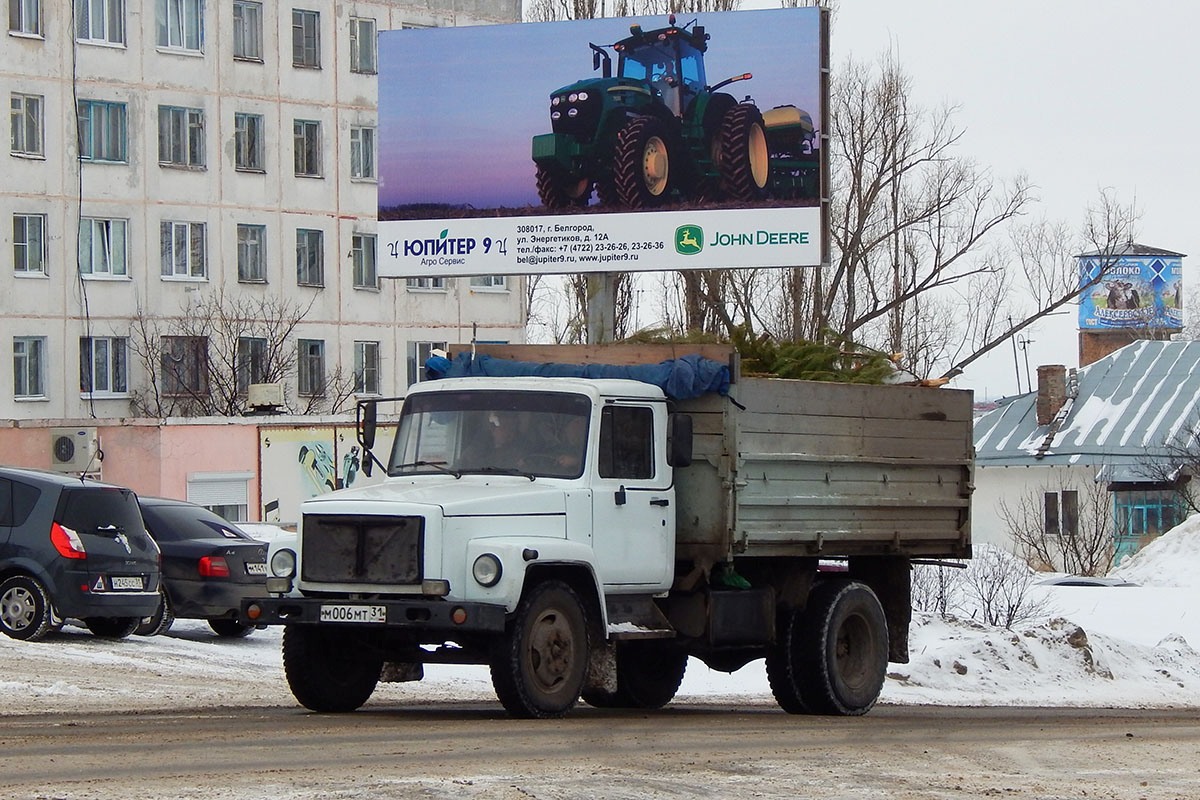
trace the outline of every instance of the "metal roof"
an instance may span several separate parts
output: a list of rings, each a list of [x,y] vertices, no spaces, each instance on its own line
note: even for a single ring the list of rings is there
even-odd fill
[[[978,466],[1018,466],[1103,463],[1114,467],[1135,466],[1147,456],[1160,452],[1163,445],[1200,420],[1200,341],[1144,341],[1131,344],[1078,371],[1077,391],[1051,425],[1036,424],[1036,391],[1016,397],[977,419],[973,432]]]
[[[1175,257],[1186,257],[1186,254],[1171,251],[1130,241],[1124,245],[1110,251],[1083,253],[1078,256],[1082,258],[1094,257],[1131,256],[1152,256]]]

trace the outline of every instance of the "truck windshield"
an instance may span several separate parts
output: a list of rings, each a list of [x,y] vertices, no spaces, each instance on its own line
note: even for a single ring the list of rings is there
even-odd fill
[[[491,473],[570,478],[579,477],[584,469],[591,405],[588,397],[572,393],[499,390],[443,391],[412,395],[404,403],[387,473],[392,476],[439,472],[456,474]]]

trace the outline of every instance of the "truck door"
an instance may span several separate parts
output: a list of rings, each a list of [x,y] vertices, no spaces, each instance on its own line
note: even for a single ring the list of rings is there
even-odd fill
[[[593,500],[593,546],[599,578],[608,586],[656,586],[668,589],[674,572],[675,508],[671,471],[667,465],[664,451],[665,409],[663,404],[608,403],[602,408],[596,460]]]

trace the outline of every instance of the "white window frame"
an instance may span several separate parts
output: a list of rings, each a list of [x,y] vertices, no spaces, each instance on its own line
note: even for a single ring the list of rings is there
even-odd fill
[[[351,180],[367,180],[374,181],[377,177],[376,160],[376,128],[372,126],[351,126],[350,133]]]
[[[479,291],[504,292],[508,292],[507,276],[503,275],[479,275],[470,277],[470,286],[472,290]]]
[[[406,290],[418,292],[444,292],[448,291],[448,285],[445,277],[412,277],[406,279]]]
[[[263,62],[263,4],[254,0],[233,0],[233,56],[235,60]]]
[[[361,18],[351,16],[349,23],[350,47],[350,69],[352,73],[367,74],[377,74],[377,35],[376,20],[372,18]]]
[[[264,115],[238,111],[235,115],[235,170],[239,171],[265,173],[265,155],[264,142],[265,120]]]
[[[266,226],[258,224],[238,223],[236,229],[237,278],[239,283],[267,283],[266,268]]]
[[[128,278],[128,251],[129,242],[128,231],[128,220],[92,217],[81,217],[78,238],[78,260],[80,273],[87,277]]]
[[[324,231],[319,229],[297,228],[296,233],[296,251],[297,285],[301,286],[318,287],[324,287]]]
[[[304,9],[292,9],[292,35],[293,67],[319,69],[321,65],[320,28],[320,12]]]
[[[293,124],[294,144],[294,169],[296,177],[311,177],[318,178],[322,177],[321,121],[296,119]]]
[[[44,96],[13,92],[10,98],[10,151],[13,155],[44,158],[45,154],[44,135],[44,113],[45,103]]]
[[[203,169],[206,163],[205,154],[205,117],[203,109],[188,107],[161,105],[158,108],[158,157],[160,166],[184,167],[195,169]]]
[[[297,393],[302,396],[319,397],[325,395],[325,339],[297,339]]]
[[[156,43],[159,49],[198,53],[203,52],[204,40],[204,0],[156,0]]]
[[[9,32],[15,34],[42,37],[41,0],[8,0],[9,24]]]
[[[110,45],[125,45],[125,0],[75,0],[76,40],[82,43]]]
[[[46,336],[13,336],[13,345],[14,398],[21,400],[39,400],[46,399],[45,375]]]
[[[380,341],[354,341],[354,393],[362,395],[380,395],[379,370],[380,362],[379,355]]]
[[[265,337],[249,336],[242,336],[237,339],[235,359],[235,368],[238,393],[244,395],[248,392],[249,385],[264,382],[267,356],[268,341]]]
[[[18,275],[35,275],[42,276],[46,275],[47,257],[47,243],[46,238],[47,214],[14,213],[12,218],[13,242],[13,272]]]
[[[125,103],[98,100],[84,99],[78,101],[78,130],[79,160],[84,161],[106,163],[128,163],[127,109]]]
[[[354,234],[352,238],[353,286],[357,289],[379,289],[380,285],[377,270],[377,237],[372,234]]]
[[[202,222],[191,222],[171,220],[162,220],[160,228],[161,277],[165,280],[207,280],[206,255],[206,224]]]
[[[128,339],[124,337],[103,337],[80,337],[80,392],[82,396],[101,397],[128,397]]]
[[[434,349],[447,350],[447,344],[444,340],[440,342],[430,341],[408,341],[407,346],[407,377],[409,386],[425,380],[425,364]]]

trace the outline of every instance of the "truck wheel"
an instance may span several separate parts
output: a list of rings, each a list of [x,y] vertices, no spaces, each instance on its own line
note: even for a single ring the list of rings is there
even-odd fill
[[[804,705],[813,713],[829,715],[852,716],[865,714],[877,701],[886,677],[888,642],[886,619],[878,598],[870,588],[861,583],[850,581],[832,581],[817,586],[811,593],[790,653],[800,697]]]
[[[562,716],[578,702],[585,677],[588,660],[588,644],[585,614],[580,599],[574,590],[561,581],[546,581],[533,587],[521,602],[503,640],[496,645],[491,658],[491,673],[494,689],[501,703],[510,715],[521,718],[550,718]]]
[[[776,642],[768,649],[765,661],[768,683],[777,702],[782,709],[791,714],[806,714],[810,712],[801,696],[800,687],[800,680],[796,673],[797,655],[804,646],[801,634],[803,617],[803,611],[792,611],[781,615],[777,625]]]
[[[358,632],[346,630],[326,630],[323,626],[303,625],[287,625],[284,630],[282,648],[284,671],[290,688],[297,700],[308,709],[319,712],[342,713],[356,710],[371,697],[380,676],[383,662],[381,654],[366,643]]]
[[[664,123],[654,117],[635,117],[619,132],[614,157],[614,172],[617,194],[622,204],[631,208],[648,208],[663,204],[670,197],[671,179],[671,154],[668,142],[669,135]]]
[[[565,208],[573,206],[587,206],[590,199],[592,186],[590,179],[568,176],[560,170],[537,165],[536,180],[539,197],[545,207],[555,209]]]
[[[720,153],[718,167],[721,191],[727,197],[741,201],[749,201],[761,198],[769,178],[769,154],[762,115],[756,106],[744,102],[732,108],[724,116],[719,133]]]
[[[53,610],[48,594],[40,582],[33,577],[22,575],[15,575],[0,583],[0,630],[9,637],[20,640],[34,641],[44,637],[53,627]]]

